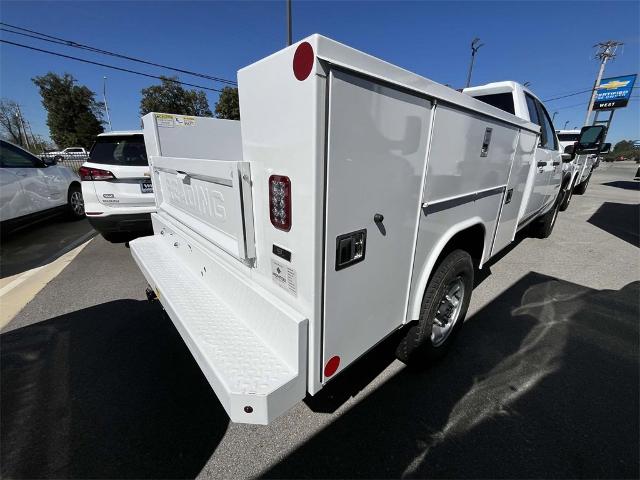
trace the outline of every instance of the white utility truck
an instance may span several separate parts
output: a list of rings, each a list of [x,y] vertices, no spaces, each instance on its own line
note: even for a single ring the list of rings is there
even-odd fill
[[[518,230],[534,222],[539,236],[548,235],[556,218],[561,156],[545,107],[520,87],[513,90],[514,98],[540,120],[537,124],[324,37],[314,35],[239,71],[242,148],[227,142],[219,120],[149,113],[143,119],[145,140],[158,210],[152,216],[154,235],[130,242],[132,254],[157,296],[233,421],[266,424],[323,386],[388,335],[403,327],[405,335],[396,352],[403,361],[421,363],[445,353],[464,318],[472,292],[474,271],[511,242]]]
[[[597,154],[576,155],[571,164],[573,166],[571,180],[571,194],[575,193],[581,195],[585,193],[597,158]],[[578,141],[581,130],[558,130],[557,133],[562,150],[568,146],[574,144]]]

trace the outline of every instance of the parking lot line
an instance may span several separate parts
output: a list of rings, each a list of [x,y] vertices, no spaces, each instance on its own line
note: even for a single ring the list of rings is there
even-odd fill
[[[4,328],[36,294],[62,271],[82,250],[92,239],[88,238],[83,243],[51,262],[16,275],[4,280],[10,280],[0,290],[0,329]]]

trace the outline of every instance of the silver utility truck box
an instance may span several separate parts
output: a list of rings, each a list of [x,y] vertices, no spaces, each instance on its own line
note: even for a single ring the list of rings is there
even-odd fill
[[[150,161],[158,210],[152,217],[155,235],[130,242],[132,254],[233,421],[266,424],[309,394],[313,394],[389,334],[420,317],[420,305],[436,262],[453,240],[467,239],[467,248],[479,266],[511,241],[519,227],[549,210],[549,190],[533,188],[539,126],[449,88],[321,36],[315,35],[238,71],[241,122],[152,113],[143,117],[145,141]]]

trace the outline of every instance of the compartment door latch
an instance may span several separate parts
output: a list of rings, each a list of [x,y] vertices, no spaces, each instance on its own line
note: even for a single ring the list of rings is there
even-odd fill
[[[365,229],[360,230],[345,234],[340,235],[336,237],[336,260],[335,267],[336,271],[343,269],[360,262],[364,260],[366,249],[366,242],[367,230]]]

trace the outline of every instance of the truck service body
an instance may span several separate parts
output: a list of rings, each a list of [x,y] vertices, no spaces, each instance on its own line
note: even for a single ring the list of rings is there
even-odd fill
[[[539,219],[555,219],[561,174],[561,156],[553,128],[546,133],[527,117],[518,116],[319,35],[315,35],[238,71],[242,144],[226,141],[224,120],[152,114],[143,117],[145,141],[158,208],[152,216],[154,235],[130,242],[133,256],[233,421],[266,424],[308,395],[318,393],[324,385],[389,334],[421,318],[421,305],[432,274],[452,245],[467,251],[479,267],[511,242],[519,229]],[[530,102],[537,115],[548,115],[532,95],[514,83],[512,94],[516,102]]]

